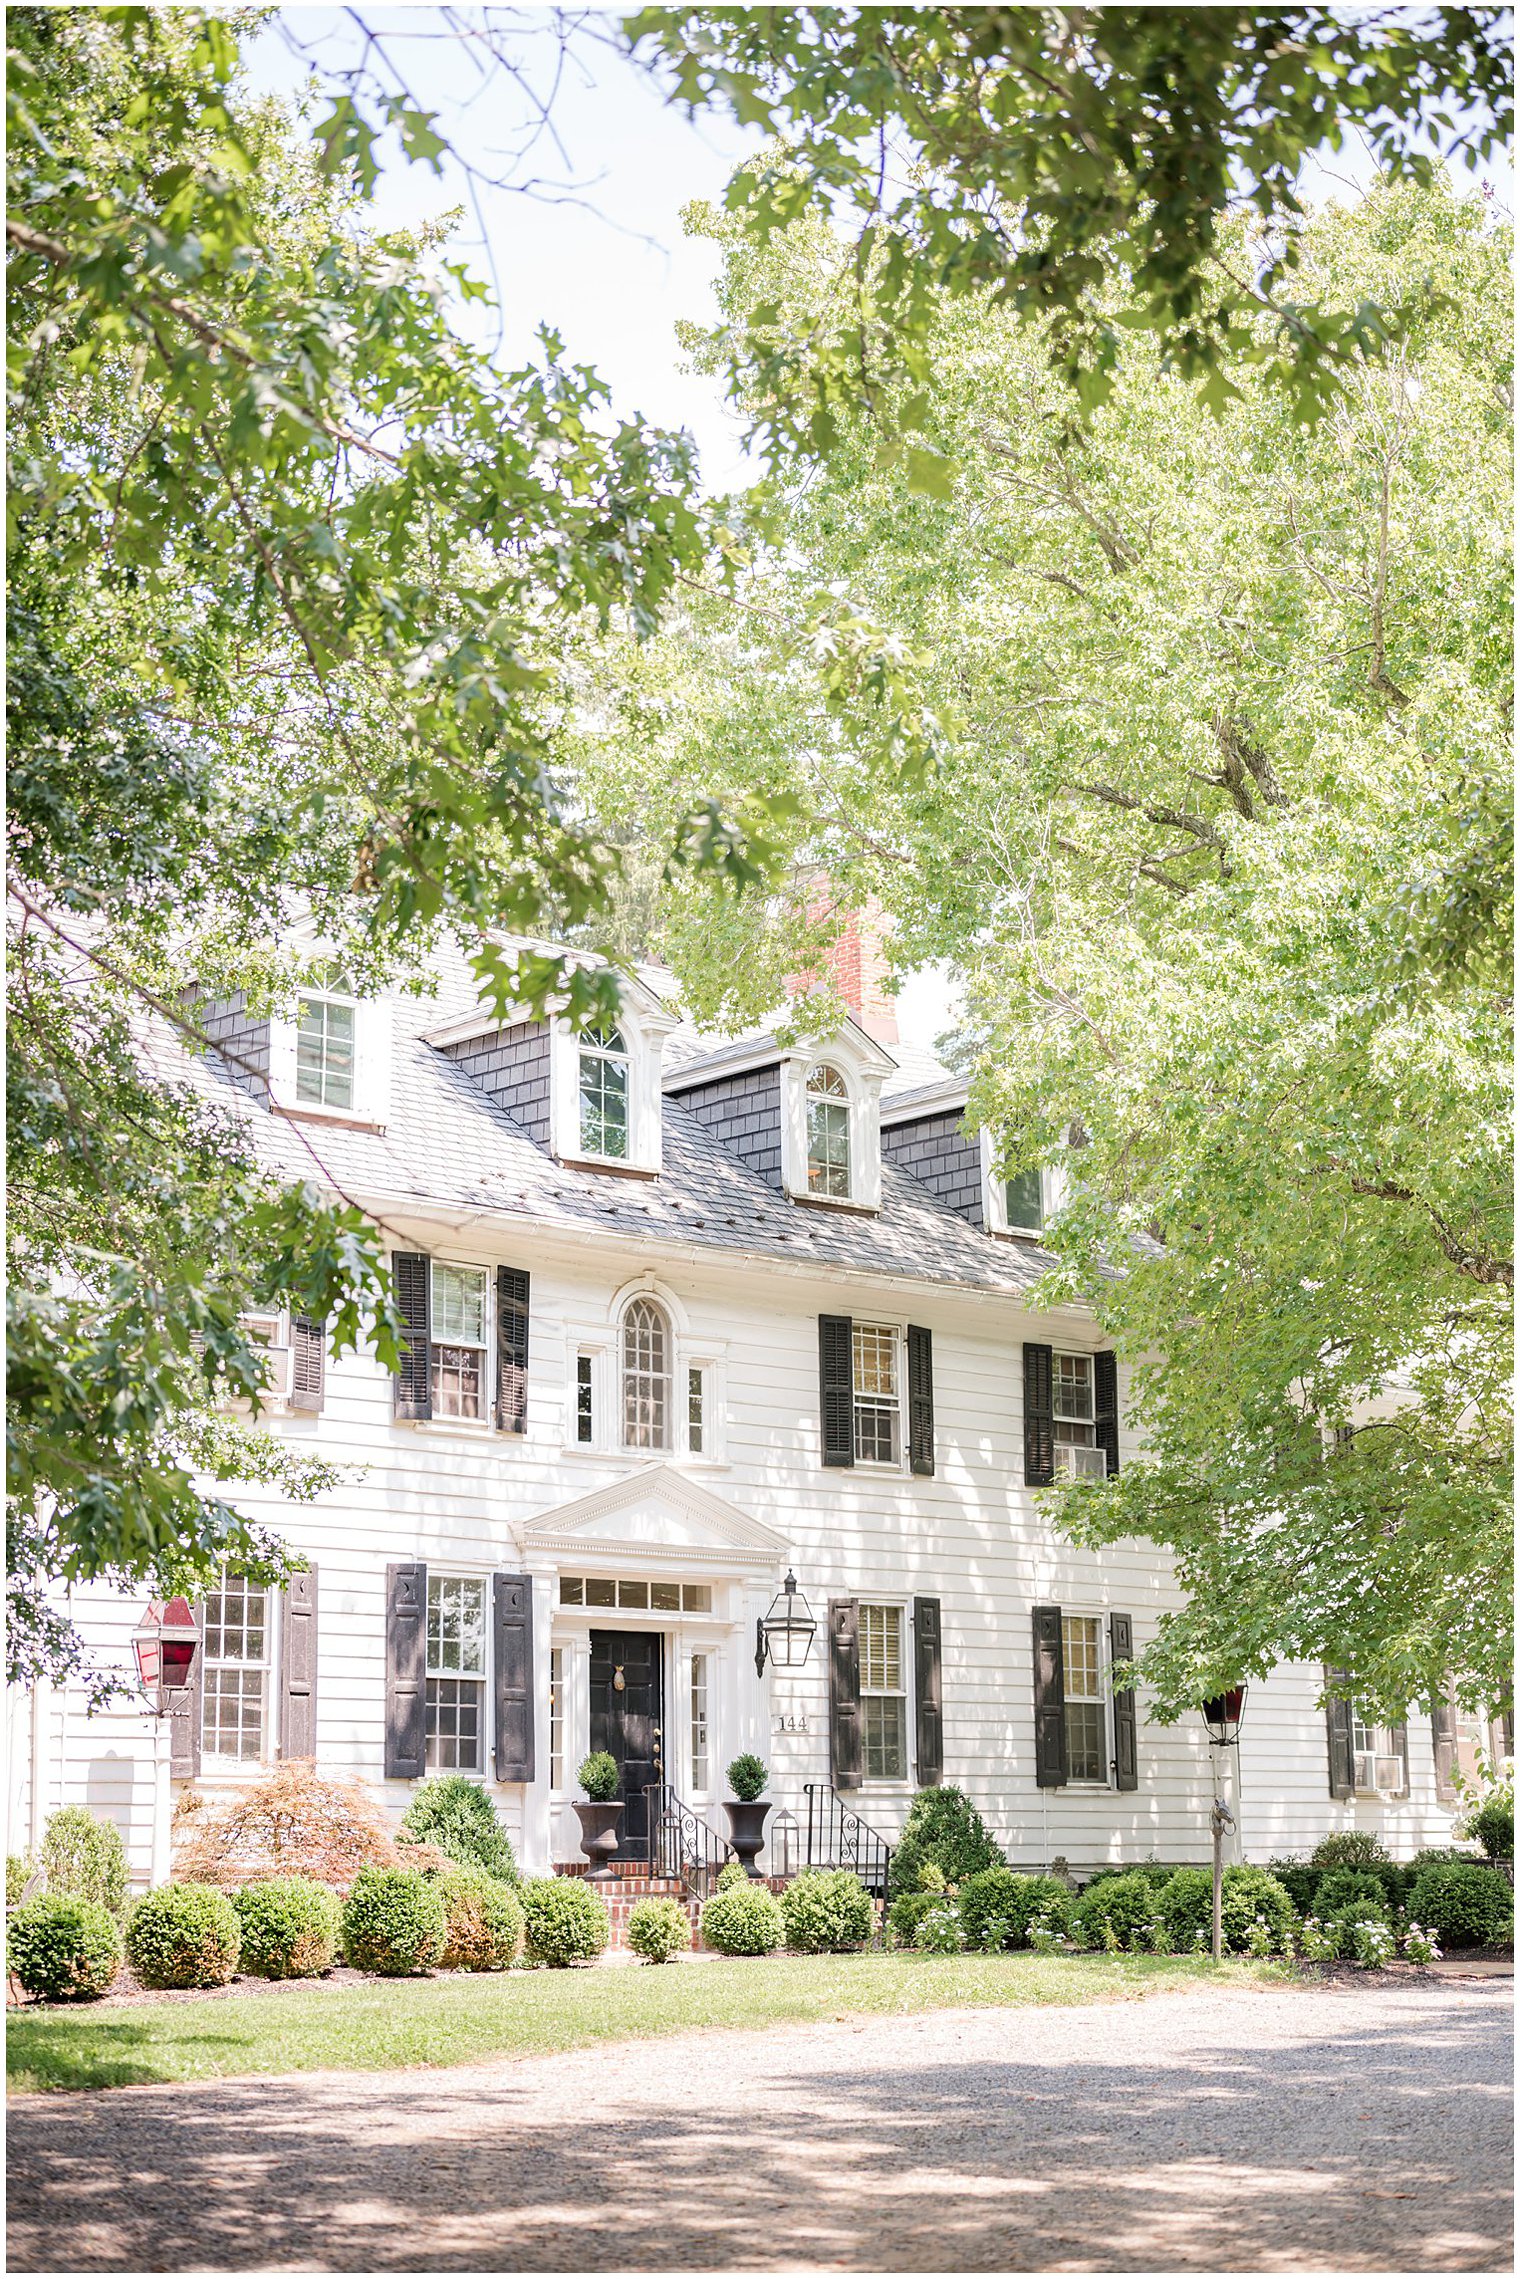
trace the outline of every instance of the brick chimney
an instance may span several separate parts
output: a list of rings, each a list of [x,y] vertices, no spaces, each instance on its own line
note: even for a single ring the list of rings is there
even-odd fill
[[[824,953],[824,966],[853,1018],[875,1041],[889,1046],[899,1040],[894,998],[885,987],[888,970],[882,908],[873,895],[860,910],[847,913],[837,939]],[[809,923],[838,914],[837,907],[826,889],[808,908]],[[813,971],[792,976],[787,983],[790,995],[802,994],[818,977]]]

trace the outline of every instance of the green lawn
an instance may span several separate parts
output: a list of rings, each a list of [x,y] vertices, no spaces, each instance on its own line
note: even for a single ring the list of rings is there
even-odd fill
[[[189,2002],[162,2002],[11,2013],[6,2040],[11,2091],[96,2088],[241,2075],[278,2075],[322,2068],[374,2070],[551,2053],[602,2041],[704,2028],[738,2028],[859,2014],[1130,1999],[1170,1985],[1222,1975],[1234,1981],[1282,1976],[1281,1964],[1160,1957],[924,1956],[870,1954],[721,1961],[671,1966],[368,1983]]]

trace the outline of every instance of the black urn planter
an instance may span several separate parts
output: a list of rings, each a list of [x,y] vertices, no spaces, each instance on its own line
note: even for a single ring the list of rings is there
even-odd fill
[[[729,1801],[724,1802],[723,1809],[727,1817],[730,1842],[748,1877],[760,1881],[759,1872],[753,1863],[763,1844],[765,1822],[771,1807],[771,1801]]]
[[[625,1806],[621,1800],[606,1802],[576,1802],[574,1808],[581,1825],[583,1854],[591,1865],[586,1881],[610,1880],[616,1873],[612,1863],[619,1847],[619,1823]]]

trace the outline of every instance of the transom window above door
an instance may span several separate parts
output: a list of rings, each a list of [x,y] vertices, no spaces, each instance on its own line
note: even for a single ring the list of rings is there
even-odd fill
[[[850,1199],[851,1187],[849,1087],[837,1069],[822,1062],[810,1070],[806,1090],[808,1191],[836,1199]]]
[[[605,1026],[582,1033],[579,1046],[579,1123],[581,1148],[589,1155],[617,1161],[627,1160],[630,1148],[630,1062],[627,1044],[619,1027]]]
[[[562,1576],[558,1587],[561,1606],[693,1614],[709,1614],[712,1610],[712,1584],[703,1582],[650,1581],[646,1579]]]

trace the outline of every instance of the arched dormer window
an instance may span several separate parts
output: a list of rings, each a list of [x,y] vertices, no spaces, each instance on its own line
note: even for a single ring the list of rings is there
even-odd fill
[[[642,1296],[633,1300],[624,1313],[622,1339],[622,1397],[624,1446],[637,1449],[666,1450],[672,1446],[673,1374],[671,1328],[664,1310],[654,1300]]]
[[[621,1029],[607,1026],[584,1031],[579,1042],[579,1128],[581,1148],[589,1155],[616,1160],[627,1160],[630,1150],[629,1054]]]
[[[806,1089],[807,1173],[809,1192],[847,1200],[851,1191],[850,1132],[850,1103],[847,1083],[836,1068],[819,1062],[809,1073]]]

